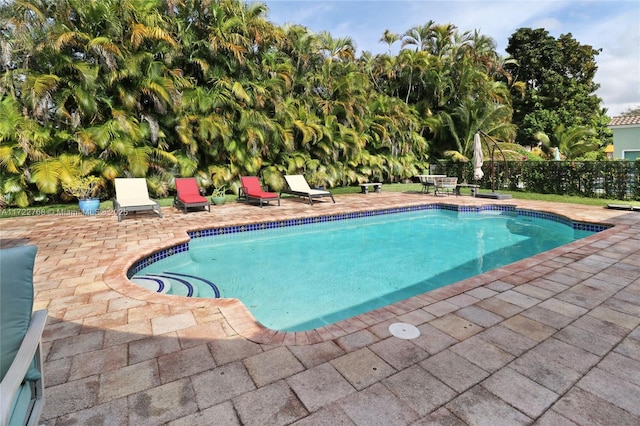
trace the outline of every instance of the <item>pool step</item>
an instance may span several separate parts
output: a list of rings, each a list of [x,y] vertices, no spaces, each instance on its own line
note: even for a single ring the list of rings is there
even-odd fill
[[[149,290],[160,293],[179,295],[187,297],[197,297],[220,298],[220,292],[216,285],[210,281],[193,275],[177,273],[165,271],[161,273],[150,273],[142,275],[137,275],[131,278],[131,281]]]

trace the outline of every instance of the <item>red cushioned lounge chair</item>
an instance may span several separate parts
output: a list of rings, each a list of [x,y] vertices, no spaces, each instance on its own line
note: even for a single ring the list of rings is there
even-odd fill
[[[269,201],[278,201],[278,205],[280,205],[280,198],[279,194],[271,192],[265,192],[262,188],[259,179],[254,176],[244,176],[240,178],[241,180],[241,187],[239,190],[239,199],[243,199],[247,201],[252,200],[258,200],[261,208],[264,202],[269,203]]]
[[[182,210],[186,213],[188,208],[205,207],[210,211],[210,203],[208,199],[200,194],[200,191],[195,178],[176,178],[175,183],[177,192],[174,198],[173,206]]]

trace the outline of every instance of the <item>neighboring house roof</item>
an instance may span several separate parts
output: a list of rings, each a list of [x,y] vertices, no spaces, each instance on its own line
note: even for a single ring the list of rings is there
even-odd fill
[[[640,125],[640,115],[628,115],[626,116],[620,116],[612,118],[608,125],[609,127],[616,126],[629,126]]]

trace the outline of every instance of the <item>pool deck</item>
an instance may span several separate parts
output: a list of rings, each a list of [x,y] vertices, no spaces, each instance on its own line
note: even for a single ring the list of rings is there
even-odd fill
[[[133,214],[119,223],[114,215],[83,216],[53,215],[0,219],[0,246],[35,244],[39,248],[35,267],[36,309],[49,309],[44,341],[46,404],[40,424],[53,425],[375,425],[477,424],[604,425],[640,425],[640,213],[577,205],[516,200],[497,200],[419,194],[415,193],[375,193],[336,196],[336,203],[322,199],[310,206],[297,198],[284,198],[280,207],[232,203],[186,214],[170,207],[163,208],[164,219],[150,213]],[[561,214],[575,220],[616,225],[606,231],[498,269],[311,332],[277,333],[259,326],[239,301],[194,299],[150,293],[127,281],[125,271],[137,260],[162,248],[187,241],[186,231],[223,226],[433,203],[466,205],[504,204]],[[422,332],[419,338],[407,341],[390,335],[388,326],[397,322],[413,324]]]

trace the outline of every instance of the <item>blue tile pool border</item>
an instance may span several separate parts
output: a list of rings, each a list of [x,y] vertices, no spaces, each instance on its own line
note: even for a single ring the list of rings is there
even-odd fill
[[[564,224],[578,230],[593,232],[598,232],[608,229],[611,225],[574,221],[564,216],[558,214],[525,209],[519,209],[512,205],[463,206],[439,203],[383,209],[359,212],[344,213],[303,218],[280,220],[250,224],[226,226],[188,232],[190,239],[194,239],[213,236],[287,227],[360,218],[425,210],[440,210],[455,211],[463,213],[498,212],[502,214],[507,214],[544,219]],[[136,262],[127,272],[127,278],[131,278],[140,270],[156,262],[166,258],[189,250],[189,243],[186,242],[160,250]]]

